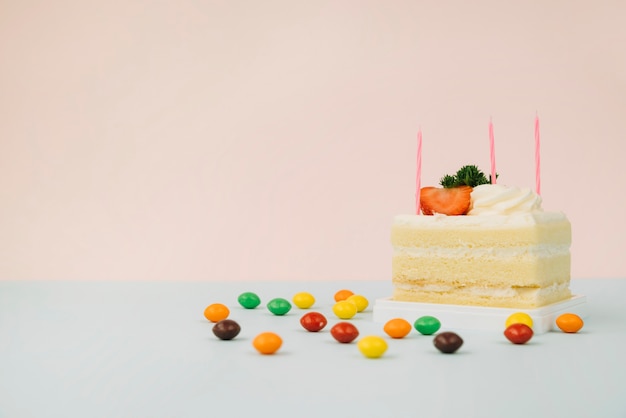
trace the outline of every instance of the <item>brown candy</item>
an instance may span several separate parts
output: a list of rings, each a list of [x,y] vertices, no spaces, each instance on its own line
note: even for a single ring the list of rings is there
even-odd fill
[[[455,333],[451,332],[443,332],[436,335],[433,342],[434,342],[435,347],[443,353],[453,353],[457,350],[462,346],[463,342],[462,338]]]
[[[233,320],[225,319],[218,322],[213,326],[212,330],[215,335],[219,338],[223,340],[230,340],[236,337],[239,333],[241,329],[238,323]]]

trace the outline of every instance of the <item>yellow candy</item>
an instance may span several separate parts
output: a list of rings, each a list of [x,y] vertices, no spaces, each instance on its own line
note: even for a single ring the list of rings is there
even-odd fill
[[[365,310],[368,307],[369,303],[367,299],[363,296],[361,295],[352,295],[347,298],[346,301],[351,302],[355,304],[357,308],[357,312],[361,312]]]
[[[340,301],[335,304],[332,309],[334,313],[338,318],[343,319],[349,319],[353,317],[357,313],[357,309],[356,304],[351,302],[345,301]]]
[[[510,325],[515,324],[522,324],[526,325],[532,329],[533,325],[533,321],[531,317],[527,314],[523,312],[518,312],[513,314],[508,317],[505,323],[505,328],[508,328]]]
[[[307,292],[301,292],[294,295],[292,299],[293,303],[300,309],[307,309],[314,305],[315,299],[313,295]]]
[[[366,336],[359,340],[357,344],[358,348],[365,357],[370,358],[378,358],[382,356],[386,351],[388,347],[387,343],[382,337],[376,336]]]

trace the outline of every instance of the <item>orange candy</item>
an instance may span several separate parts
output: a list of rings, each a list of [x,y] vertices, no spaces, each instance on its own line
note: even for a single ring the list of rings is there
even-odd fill
[[[384,326],[383,330],[391,337],[396,339],[403,338],[410,333],[412,328],[411,324],[407,321],[401,318],[396,318],[388,321]]]
[[[220,303],[215,303],[206,307],[204,311],[204,315],[206,319],[212,322],[218,322],[228,317],[230,313],[228,307]]]
[[[346,300],[346,299],[355,294],[351,291],[346,289],[342,289],[342,290],[337,291],[334,296],[335,301],[338,302]]]
[[[254,348],[262,354],[273,354],[280,348],[282,344],[282,340],[280,336],[272,332],[264,332],[254,337],[253,344]]]
[[[563,332],[570,333],[575,333],[579,331],[583,327],[584,323],[582,319],[578,315],[571,313],[566,313],[559,316],[556,320],[556,324]]]

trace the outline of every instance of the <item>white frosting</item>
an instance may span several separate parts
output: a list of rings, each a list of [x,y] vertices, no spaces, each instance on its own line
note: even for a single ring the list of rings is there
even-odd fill
[[[560,222],[568,220],[562,212],[553,212],[533,211],[535,212],[519,213],[508,215],[452,216],[437,214],[431,216],[417,215],[397,215],[394,220],[395,225],[408,225],[423,228],[436,228],[447,229],[454,226],[459,227],[490,228],[500,228],[525,227],[543,223]]]
[[[541,211],[542,198],[528,188],[522,188],[512,187],[495,184],[484,184],[473,188],[471,195],[471,205],[468,216],[481,215],[508,215]]]

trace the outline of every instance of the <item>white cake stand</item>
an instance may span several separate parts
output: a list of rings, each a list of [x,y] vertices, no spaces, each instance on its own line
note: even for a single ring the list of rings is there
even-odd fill
[[[504,308],[482,307],[458,305],[407,302],[392,300],[390,297],[376,300],[373,310],[373,321],[378,322],[385,322],[394,318],[402,318],[412,323],[421,316],[433,316],[440,320],[442,325],[441,330],[470,330],[491,331],[495,330],[503,331],[506,319],[512,314],[518,312],[526,312],[533,320],[533,330],[535,334],[539,334],[558,329],[555,323],[556,318],[563,313],[573,313],[583,318],[587,317],[586,295],[574,295],[570,299],[534,309]]]

